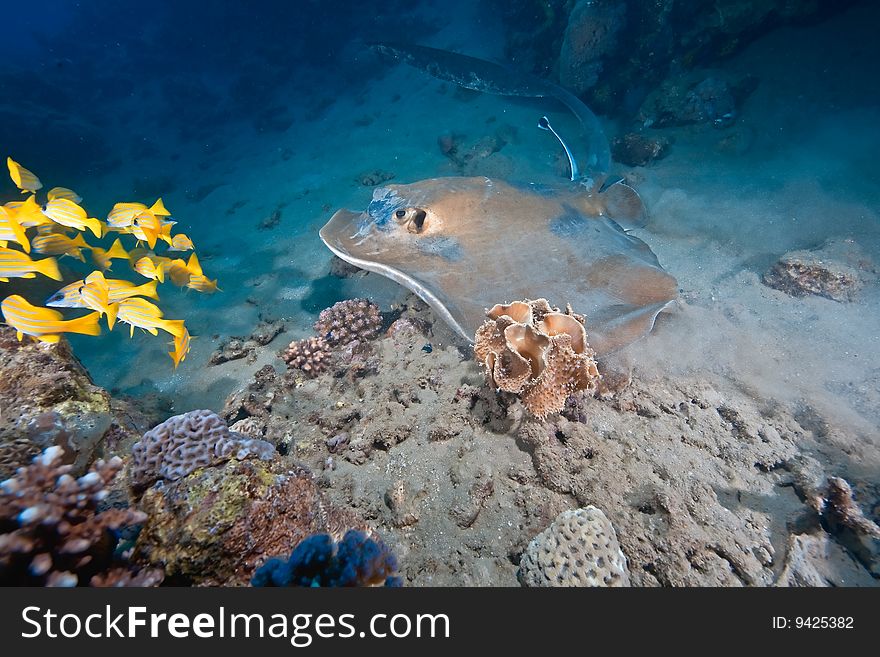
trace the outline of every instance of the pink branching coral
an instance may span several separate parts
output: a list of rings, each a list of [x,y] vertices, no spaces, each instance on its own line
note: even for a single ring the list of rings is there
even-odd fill
[[[313,377],[328,369],[331,360],[330,347],[327,340],[322,337],[310,337],[305,339],[292,342],[281,354],[282,359],[286,362],[289,369],[300,369],[308,376]]]
[[[122,462],[117,456],[108,461],[98,460],[83,477],[75,478],[68,474],[73,466],[62,464],[63,452],[62,447],[52,446],[33,459],[33,464],[18,469],[15,476],[0,483],[0,584],[61,586],[94,585],[155,585],[163,580],[162,570],[139,571],[115,559],[116,531],[143,522],[147,515],[132,508],[111,508],[99,511],[98,507],[108,494],[108,487],[122,467]]]
[[[323,310],[314,326],[317,335],[325,339],[330,346],[344,345],[355,340],[368,340],[377,336],[381,328],[382,319],[377,305],[365,299],[351,299],[338,302],[332,306]]]

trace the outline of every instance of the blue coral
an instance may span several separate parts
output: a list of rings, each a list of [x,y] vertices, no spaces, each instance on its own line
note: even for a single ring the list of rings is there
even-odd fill
[[[400,586],[403,582],[395,574],[397,570],[397,560],[384,544],[361,531],[349,530],[338,544],[327,534],[313,534],[299,543],[288,559],[274,558],[269,560],[256,570],[251,582],[254,587],[319,587],[372,586],[380,584],[387,586]]]

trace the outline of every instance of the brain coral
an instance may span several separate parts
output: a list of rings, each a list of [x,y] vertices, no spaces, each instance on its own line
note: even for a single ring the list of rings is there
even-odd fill
[[[281,353],[282,359],[286,362],[289,369],[298,369],[303,371],[307,376],[314,377],[327,369],[331,360],[330,345],[324,337],[311,337],[293,342]]]
[[[323,337],[330,346],[344,345],[355,340],[368,340],[377,336],[382,324],[382,319],[377,305],[365,299],[351,299],[338,302],[332,306],[323,310],[314,326],[317,335]]]
[[[243,459],[252,456],[269,461],[275,453],[274,445],[265,441],[252,439],[231,431],[221,417],[209,410],[195,410],[184,414],[171,417],[146,433],[132,448],[132,462],[129,475],[133,487],[137,489],[146,487],[157,479],[178,480],[199,468],[215,464],[232,458]]]
[[[538,418],[562,411],[567,398],[577,390],[593,389],[599,377],[593,351],[588,344],[582,318],[568,311],[564,314],[552,308],[544,298],[532,301],[519,301],[506,305],[496,305],[487,312],[488,320],[476,331],[474,351],[475,356],[486,368],[491,383],[498,389],[518,394],[527,410]]]
[[[519,579],[524,586],[535,587],[612,587],[629,586],[630,580],[626,559],[620,548],[614,528],[601,510],[592,506],[575,510],[568,510],[560,514],[549,527],[530,542],[520,561]]]

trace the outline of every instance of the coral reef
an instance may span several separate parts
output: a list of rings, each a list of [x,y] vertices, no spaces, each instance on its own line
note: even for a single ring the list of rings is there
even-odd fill
[[[274,338],[285,330],[285,325],[283,321],[261,319],[250,335],[246,337],[240,336],[232,337],[221,344],[217,350],[213,352],[208,362],[209,365],[218,365],[230,361],[246,358],[249,363],[255,362],[259,348],[270,344]]]
[[[99,505],[107,498],[109,486],[124,464],[117,456],[109,461],[97,460],[88,473],[77,479],[71,475],[72,466],[63,464],[63,449],[53,445],[36,457],[31,465],[20,468],[16,475],[0,485],[0,585],[19,585],[75,586],[79,585],[114,586],[128,585],[137,586],[156,585],[162,581],[162,571],[157,569],[136,570],[114,554],[117,543],[115,532],[145,521],[146,514],[130,508],[109,508],[99,511]]]
[[[168,419],[146,433],[133,447],[129,477],[133,488],[142,489],[158,479],[175,481],[202,467],[212,465],[232,458],[239,459],[254,457],[269,461],[276,455],[272,443],[231,432],[222,418],[210,410],[194,410]]]
[[[603,68],[604,60],[616,50],[619,33],[626,23],[626,4],[612,0],[579,0],[571,11],[559,55],[559,81],[566,87],[577,94],[583,94],[595,85]]]
[[[331,358],[330,345],[324,337],[313,337],[291,342],[287,348],[280,355],[290,369],[302,370],[308,377],[314,377],[328,369]]]
[[[549,528],[534,538],[529,544],[521,559],[519,577],[522,585],[532,587],[574,587],[578,586],[599,587],[617,587],[630,585],[630,579],[626,558],[620,548],[614,528],[601,510],[593,506],[564,512],[557,517]]]
[[[18,466],[24,465],[45,448],[54,445],[62,446],[64,461],[73,465],[72,474],[82,474],[91,459],[96,446],[111,426],[113,419],[109,393],[93,384],[90,377],[73,354],[64,336],[55,344],[16,341],[14,328],[0,325],[0,461],[0,479],[10,476]]]
[[[638,133],[627,133],[612,140],[611,147],[614,160],[629,166],[645,166],[656,160],[661,159],[668,154],[670,140],[665,138],[647,137]]]
[[[345,345],[355,340],[368,340],[377,336],[382,326],[382,318],[377,305],[365,299],[351,299],[338,302],[332,306],[321,311],[319,317],[314,326],[315,331],[318,336],[324,339],[329,346],[333,347]]]
[[[256,570],[251,582],[253,586],[287,587],[292,586],[306,587],[401,586],[401,581],[395,574],[397,570],[396,558],[382,542],[361,531],[349,530],[337,544],[329,534],[316,534],[306,538],[296,546],[288,559],[273,558],[267,561]]]
[[[474,356],[485,367],[491,384],[501,390],[518,394],[527,410],[537,417],[544,418],[563,409],[567,398],[576,391],[593,389],[599,376],[593,352],[588,345],[582,318],[570,313],[564,314],[550,307],[546,299],[520,301],[507,305],[496,305],[487,312],[488,320],[476,331]]]
[[[288,553],[307,536],[318,533],[328,534],[338,541],[349,528],[366,529],[365,524],[353,514],[326,503],[316,483],[306,470],[285,468],[279,461],[232,460],[215,467],[202,468],[178,480],[148,489],[141,498],[140,506],[149,517],[138,537],[135,553],[146,562],[163,566],[168,577],[177,581],[199,585],[243,585],[249,582],[256,568],[271,556]]]
[[[856,297],[866,278],[876,275],[875,267],[856,244],[850,240],[831,240],[814,250],[799,250],[786,253],[763,274],[762,283],[796,297],[811,295],[817,295],[841,302],[851,301]]]

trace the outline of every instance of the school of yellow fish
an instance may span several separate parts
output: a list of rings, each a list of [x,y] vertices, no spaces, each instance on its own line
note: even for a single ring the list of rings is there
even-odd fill
[[[191,337],[182,320],[165,319],[159,307],[146,299],[159,300],[157,285],[169,281],[175,285],[206,293],[218,292],[217,280],[211,280],[204,274],[190,238],[183,233],[171,234],[175,222],[160,198],[151,207],[141,203],[125,202],[114,204],[105,222],[90,216],[81,205],[82,198],[69,188],[55,187],[47,191],[45,204],[38,203],[37,194],[44,186],[36,175],[9,157],[7,165],[11,179],[22,193],[28,195],[24,201],[11,201],[0,206],[0,282],[6,283],[12,278],[33,278],[38,274],[60,281],[64,279],[59,269],[57,257],[70,257],[85,263],[84,251],[89,251],[95,269],[83,277],[64,286],[48,298],[44,306],[34,306],[20,295],[12,294],[0,302],[0,311],[6,323],[16,329],[19,341],[26,335],[43,342],[55,343],[64,332],[94,335],[102,333],[99,320],[103,318],[111,331],[117,321],[129,324],[131,337],[136,327],[156,336],[160,329],[173,336],[173,349],[168,353],[177,368],[189,352]],[[125,261],[131,270],[150,281],[139,284],[120,278],[106,278],[115,260]],[[119,235],[108,248],[87,243],[85,237],[88,232],[98,240],[114,232]],[[68,320],[54,308],[74,308],[92,311],[85,315]],[[122,242],[124,235],[131,235],[136,243],[127,251]],[[153,250],[159,242],[166,243],[166,255],[158,255]],[[192,251],[187,261],[174,255]],[[30,255],[47,256],[38,259]]]

